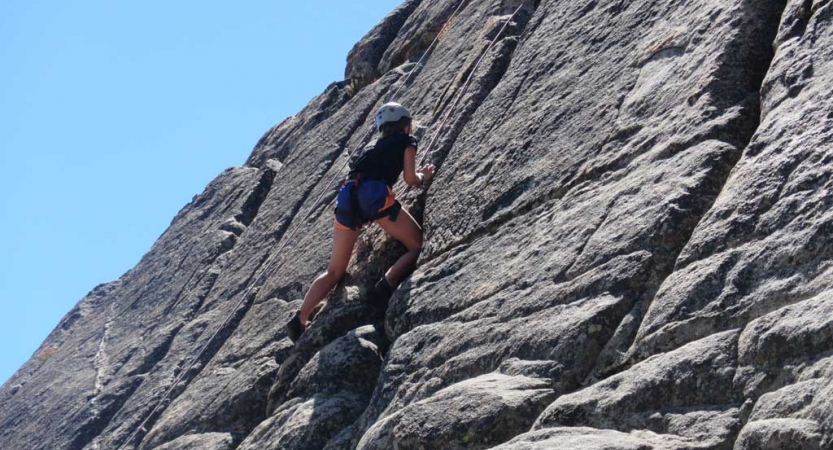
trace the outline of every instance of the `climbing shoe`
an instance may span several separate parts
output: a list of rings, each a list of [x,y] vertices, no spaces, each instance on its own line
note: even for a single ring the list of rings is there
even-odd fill
[[[375,302],[374,303],[382,309],[387,309],[388,301],[394,292],[394,288],[389,284],[384,276],[374,285]]]
[[[296,312],[292,319],[286,324],[286,329],[288,336],[293,343],[298,340],[305,330],[305,326],[301,323],[300,318],[300,313]]]

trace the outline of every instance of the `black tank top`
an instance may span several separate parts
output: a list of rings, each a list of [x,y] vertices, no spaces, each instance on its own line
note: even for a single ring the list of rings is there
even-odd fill
[[[379,180],[384,181],[388,186],[393,187],[403,170],[405,149],[410,146],[417,147],[418,141],[414,136],[403,133],[399,133],[380,138],[375,143],[369,144],[351,165],[350,175],[361,174],[362,179]]]

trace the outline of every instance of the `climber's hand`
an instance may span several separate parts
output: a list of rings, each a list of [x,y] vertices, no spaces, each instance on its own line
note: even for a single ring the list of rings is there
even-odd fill
[[[424,178],[424,182],[430,182],[433,178],[436,167],[432,164],[428,164],[417,169],[417,173],[423,174]]]

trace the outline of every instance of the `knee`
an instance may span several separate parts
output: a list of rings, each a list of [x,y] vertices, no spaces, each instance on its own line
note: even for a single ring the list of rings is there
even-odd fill
[[[421,235],[411,243],[408,249],[409,251],[418,255],[420,254],[423,248],[423,240]]]

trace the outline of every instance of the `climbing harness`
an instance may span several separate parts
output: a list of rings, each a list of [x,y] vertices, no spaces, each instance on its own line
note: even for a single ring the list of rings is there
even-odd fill
[[[248,286],[241,296],[241,300],[233,307],[228,315],[217,329],[206,341],[190,362],[184,367],[164,394],[157,402],[154,408],[145,417],[128,437],[116,450],[122,450],[134,440],[140,432],[147,432],[146,425],[157,413],[177,386],[194,367],[207,350],[209,346],[255,290],[265,272],[261,271]],[[450,25],[467,2],[466,0],[461,0],[441,31],[435,38],[399,87],[390,98],[389,102],[393,102],[415,74],[419,71],[427,57],[439,41],[444,32]],[[278,248],[265,262],[261,267],[268,267],[278,255],[282,255],[284,249],[301,227],[300,224],[282,238],[282,243]],[[336,179],[334,175],[328,182],[326,187],[314,202],[307,213],[297,224],[302,223],[308,219],[316,209],[316,205],[320,203],[329,190],[332,182]],[[359,142],[365,142],[376,130],[371,127]],[[341,173],[349,160],[350,152],[348,148],[348,157],[335,174]],[[278,265],[275,271],[282,266]]]
[[[345,209],[336,207],[335,214],[347,218],[349,223],[345,224],[352,230],[356,230],[362,223],[362,219],[360,215],[359,189],[361,185],[361,174],[356,174],[355,178],[347,180],[344,185],[353,184],[349,189],[349,208]]]
[[[401,204],[397,201],[391,188],[383,181],[372,179],[364,179],[361,173],[355,173],[344,183],[339,191],[335,211],[335,223],[338,228],[343,229],[358,230],[365,224],[387,217],[395,222],[401,210]]]

